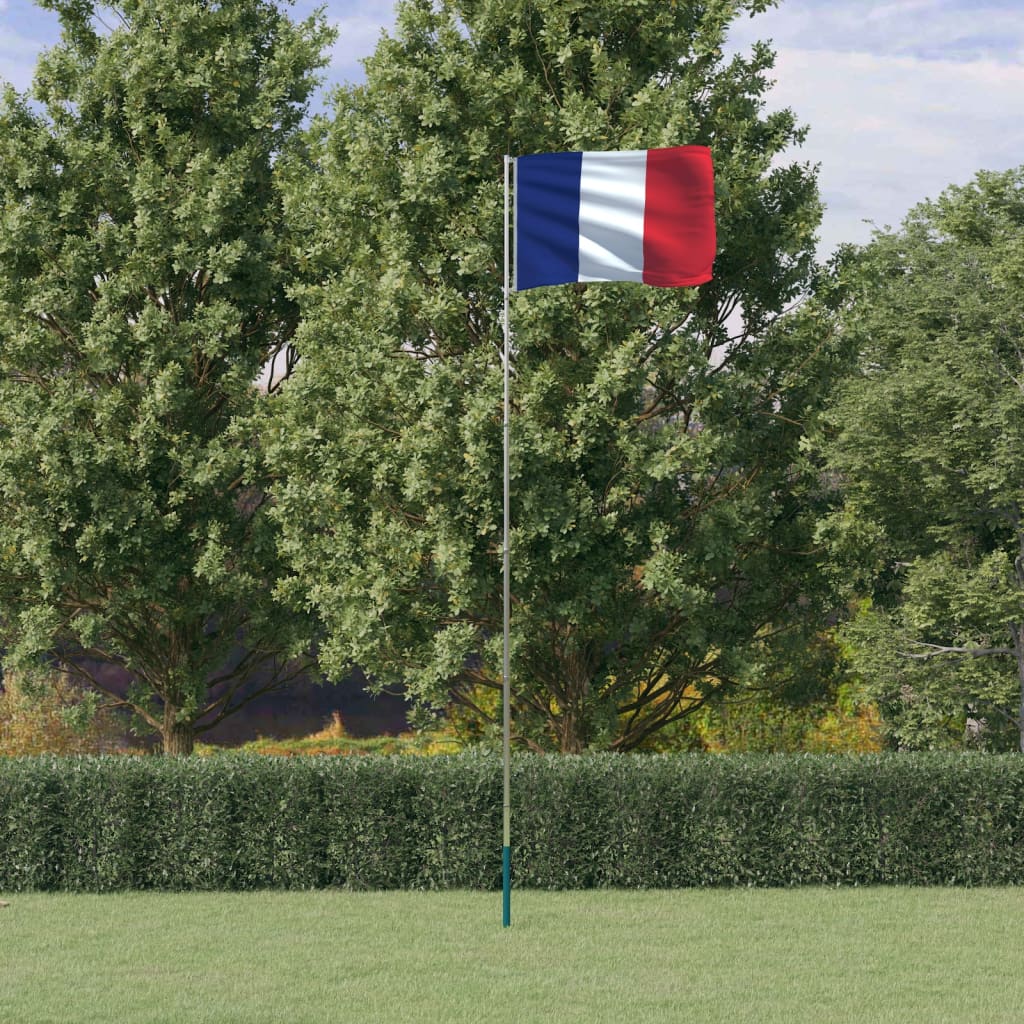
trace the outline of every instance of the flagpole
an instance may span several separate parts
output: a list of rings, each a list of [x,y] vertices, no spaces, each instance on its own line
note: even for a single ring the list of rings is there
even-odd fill
[[[510,740],[511,722],[510,699],[510,485],[509,457],[510,439],[509,367],[510,359],[510,270],[509,239],[510,176],[512,159],[509,155],[504,155],[504,284],[503,345],[503,672],[502,683],[503,705],[503,813],[502,880],[502,927],[510,927],[511,921],[510,771]]]

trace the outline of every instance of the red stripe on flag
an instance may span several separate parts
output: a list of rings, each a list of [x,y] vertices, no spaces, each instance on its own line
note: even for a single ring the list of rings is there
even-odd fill
[[[695,286],[711,279],[716,248],[713,171],[710,148],[703,146],[681,146],[648,151],[644,219],[644,283],[664,287]]]

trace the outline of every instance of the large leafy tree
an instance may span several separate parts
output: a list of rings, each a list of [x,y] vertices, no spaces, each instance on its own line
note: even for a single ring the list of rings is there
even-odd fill
[[[819,484],[798,449],[833,358],[813,332],[775,323],[809,286],[819,205],[813,169],[778,158],[803,136],[790,111],[765,115],[762,102],[773,57],[766,45],[726,61],[721,47],[731,20],[766,7],[761,0],[668,3],[654,0],[411,0],[399,6],[396,28],[367,62],[366,84],[336,93],[333,118],[318,126],[315,176],[303,162],[292,165],[291,217],[304,224],[296,256],[320,284],[300,290],[299,370],[280,398],[272,454],[286,480],[274,491],[288,556],[297,574],[287,586],[295,602],[317,608],[328,629],[320,656],[332,672],[353,661],[371,670],[379,686],[400,682],[421,708],[454,707],[482,723],[496,718],[501,675],[501,362],[503,154],[708,144],[715,160],[719,249],[714,281],[698,289],[664,290],[628,284],[547,288],[515,295],[512,454],[513,714],[519,741],[542,749],[634,748],[714,695],[751,683],[752,666],[794,668],[822,605],[809,542]]]
[[[266,472],[253,423],[261,367],[288,343],[298,318],[286,289],[295,270],[285,257],[286,228],[273,164],[295,140],[329,34],[318,19],[299,25],[269,0],[128,0],[101,8],[86,0],[47,0],[63,23],[62,42],[41,57],[30,97],[6,88],[0,107],[0,598],[0,639],[10,663],[57,663],[100,688],[111,688],[91,666],[112,662],[132,681],[124,702],[161,735],[167,752],[188,753],[197,729],[210,727],[255,694],[290,677],[308,626],[275,603],[270,592],[281,571],[266,505]]]
[[[839,328],[858,353],[861,369],[840,388],[830,415],[835,431],[828,453],[832,467],[842,478],[846,499],[829,528],[854,585],[871,597],[848,629],[856,658],[882,704],[895,740],[904,746],[929,746],[972,733],[993,745],[1024,744],[1024,397],[1024,168],[1002,173],[980,173],[976,179],[912,210],[900,230],[878,233],[850,265],[848,302],[838,315]]]

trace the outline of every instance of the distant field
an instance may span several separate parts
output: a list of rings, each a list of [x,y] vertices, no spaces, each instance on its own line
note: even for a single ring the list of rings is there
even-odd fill
[[[981,1024],[1022,1020],[1024,973],[1020,970],[1024,890],[876,889],[513,893],[513,928],[500,928],[500,893],[316,893],[64,895],[14,894],[0,911],[0,1020],[5,1024],[360,1024],[419,1022],[434,1024],[648,1022],[862,1024]]]

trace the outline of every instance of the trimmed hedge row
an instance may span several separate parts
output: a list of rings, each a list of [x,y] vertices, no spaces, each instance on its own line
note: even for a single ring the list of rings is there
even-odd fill
[[[991,885],[1024,883],[1024,756],[902,754],[873,756],[516,756],[512,777],[514,885],[539,888],[936,884]],[[0,758],[0,891],[161,889],[228,890],[263,888],[495,888],[500,886],[501,764],[496,756],[467,754],[449,757],[270,758],[225,755],[211,758]]]

